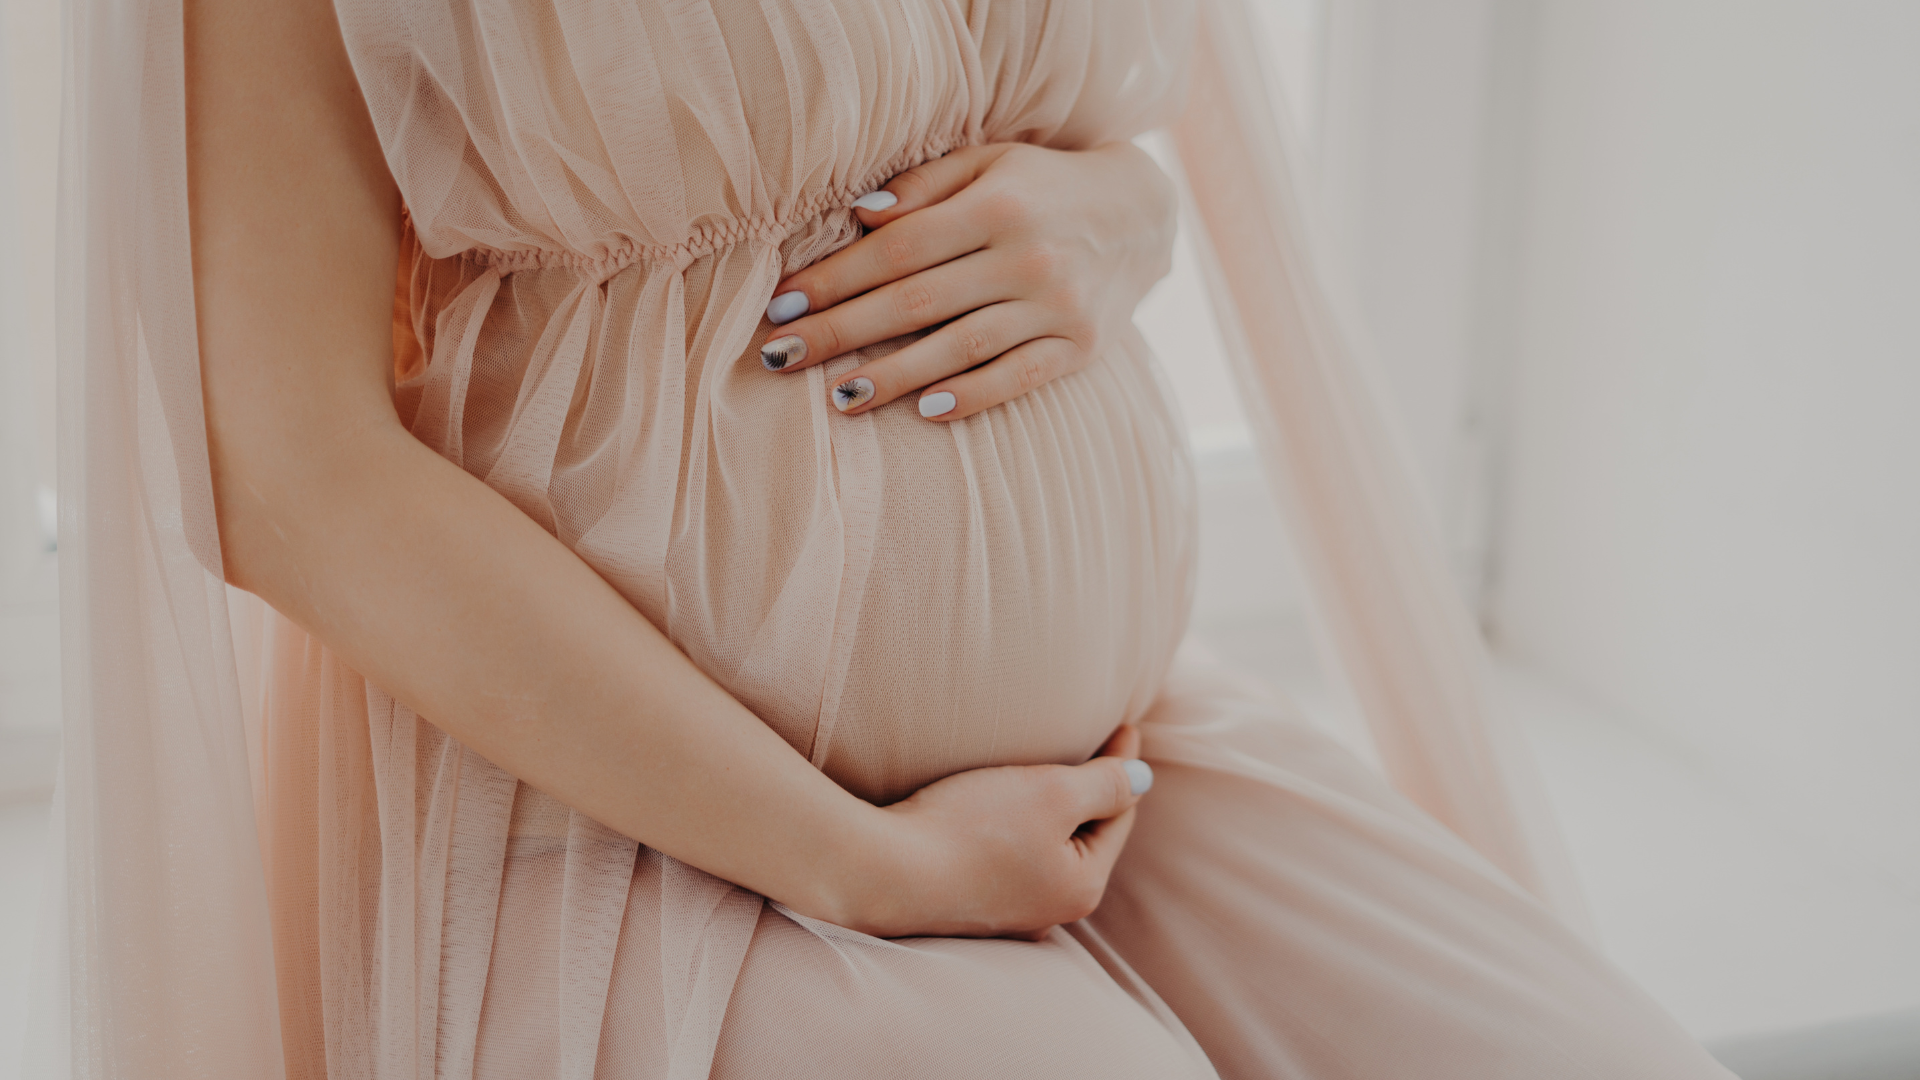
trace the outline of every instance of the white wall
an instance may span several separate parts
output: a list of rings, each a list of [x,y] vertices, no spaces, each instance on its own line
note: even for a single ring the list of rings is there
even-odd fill
[[[1748,794],[1757,811],[1814,836],[1830,851],[1920,896],[1920,306],[1920,4],[1775,0],[1544,0],[1538,5],[1519,250],[1511,424],[1493,617],[1499,645],[1604,701]]]
[[[53,395],[53,292],[54,216],[59,117],[60,5],[46,0],[0,0],[0,396],[0,451],[5,453],[4,468],[18,474],[13,482],[51,489],[54,479],[52,415]]]
[[[59,118],[60,11],[49,0],[0,0],[0,802],[16,796],[44,794],[51,786],[57,742],[58,702],[57,606],[50,523],[45,520],[54,486],[53,363],[54,197]]]
[[[1379,368],[1397,411],[1420,479],[1449,540],[1457,575],[1469,596],[1479,594],[1486,548],[1486,455],[1491,448],[1476,405],[1485,357],[1479,311],[1487,250],[1490,121],[1497,71],[1493,54],[1496,0],[1328,0],[1321,22],[1321,69],[1310,195],[1320,264],[1356,347]]]

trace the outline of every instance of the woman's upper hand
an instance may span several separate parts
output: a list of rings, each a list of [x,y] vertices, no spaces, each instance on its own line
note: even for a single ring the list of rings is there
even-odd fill
[[[1136,804],[1152,782],[1151,768],[1137,758],[1140,734],[1131,726],[1118,730],[1097,757],[1079,766],[1047,765],[980,768],[945,778],[884,809],[866,871],[848,881],[828,919],[877,936],[989,936],[1039,938],[1055,925],[1083,918],[1095,909],[1132,826]]]
[[[790,323],[761,350],[768,369],[787,373],[914,331],[947,324],[902,350],[843,374],[829,393],[842,412],[862,412],[918,390],[921,415],[942,421],[964,418],[1089,364],[1103,339],[1128,322],[1138,302],[1169,267],[1176,220],[1172,185],[1149,156],[1128,142],[1082,151],[1063,151],[1010,143],[963,148],[901,174],[854,205],[870,235],[781,282],[767,311],[772,321]]]

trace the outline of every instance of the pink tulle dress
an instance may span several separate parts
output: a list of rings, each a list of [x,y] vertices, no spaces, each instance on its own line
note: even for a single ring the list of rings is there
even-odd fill
[[[1121,721],[1140,721],[1158,778],[1099,913],[1040,941],[873,938],[804,918],[620,836],[507,775],[357,676],[296,626],[272,616],[265,627],[263,834],[286,1059],[293,1077],[1160,1078],[1197,1077],[1710,1077],[1724,1075],[1652,1002],[1489,862],[1278,701],[1181,652],[1195,554],[1191,467],[1152,357],[1136,335],[1119,338],[1088,368],[960,423],[927,423],[908,399],[850,418],[829,407],[832,378],[899,341],[784,377],[762,369],[763,310],[778,279],[857,238],[850,203],[900,171],[963,145],[1014,139],[1073,149],[1131,137],[1172,117],[1189,49],[1191,10],[1149,0],[732,0],[722,3],[517,0],[338,0],[343,33],[411,220],[396,323],[402,415],[418,438],[485,481],[574,549],[700,665],[827,774],[863,798],[892,801],[939,777],[978,765],[1083,761]]]

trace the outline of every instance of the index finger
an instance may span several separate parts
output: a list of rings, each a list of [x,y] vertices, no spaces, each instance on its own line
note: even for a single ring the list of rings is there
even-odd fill
[[[1015,144],[1002,143],[958,148],[942,156],[923,163],[894,176],[882,187],[854,202],[857,217],[868,229],[876,229],[910,213],[950,198],[971,184]],[[883,192],[894,200],[888,205],[874,205],[886,200],[874,198]]]
[[[896,175],[882,187],[854,202],[856,214],[866,228],[873,231],[849,247],[787,277],[777,286],[767,314],[776,325],[827,308],[852,296],[982,247],[984,239],[936,261],[915,260],[910,251],[896,252],[891,271],[868,263],[846,277],[857,250],[864,256],[891,241],[876,241],[889,227],[926,208],[945,202],[967,187],[1014,144],[965,147]],[[895,200],[884,207],[863,206],[883,194]],[[904,241],[911,245],[923,245],[926,238],[915,236]],[[874,277],[890,271],[893,277]]]
[[[786,299],[797,294],[806,296],[805,314],[815,315],[844,301],[981,249],[988,235],[980,215],[953,212],[953,204],[943,202],[895,220],[827,258],[799,272],[782,284],[769,307],[770,319],[777,305],[797,303]]]

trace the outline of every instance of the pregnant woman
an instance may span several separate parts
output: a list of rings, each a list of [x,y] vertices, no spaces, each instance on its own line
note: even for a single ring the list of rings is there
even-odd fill
[[[1658,1008],[1491,863],[1294,715],[1178,651],[1190,598],[1194,515],[1185,445],[1130,311],[1169,260],[1171,185],[1127,139],[1171,118],[1194,17],[1181,4],[1058,0],[772,0],[719,3],[190,0],[183,15],[153,8],[138,86],[161,85],[172,46],[185,58],[183,117],[147,103],[142,169],[183,156],[191,250],[141,282],[137,355],[157,357],[124,391],[141,425],[122,450],[178,460],[185,545],[274,610],[234,636],[258,682],[249,743],[272,955],[247,955],[245,898],[197,914],[202,943],[167,955],[178,1003],[103,983],[74,989],[76,1071],[123,1059],[144,1029],[154,1074],[334,1077],[1723,1077]],[[155,318],[151,295],[190,280],[193,318]],[[218,719],[221,695],[153,683]],[[217,547],[195,531],[202,487],[217,509]],[[186,344],[200,382],[164,366]],[[232,991],[269,969],[267,1001]]]

